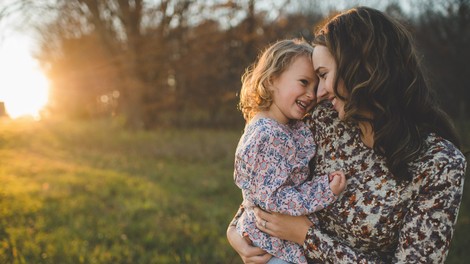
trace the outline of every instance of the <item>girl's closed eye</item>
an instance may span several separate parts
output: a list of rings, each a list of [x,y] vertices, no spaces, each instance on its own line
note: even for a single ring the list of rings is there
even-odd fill
[[[309,82],[309,81],[305,79],[301,79],[300,81],[303,86],[308,86]]]

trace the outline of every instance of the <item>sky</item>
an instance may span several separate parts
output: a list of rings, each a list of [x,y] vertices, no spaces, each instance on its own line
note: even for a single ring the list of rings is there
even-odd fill
[[[38,118],[40,109],[44,107],[47,102],[48,96],[48,86],[47,81],[40,69],[37,61],[33,59],[32,52],[34,47],[32,39],[26,34],[19,32],[9,32],[1,37],[0,42],[0,101],[5,103],[6,110],[10,117],[15,118],[27,115]]]

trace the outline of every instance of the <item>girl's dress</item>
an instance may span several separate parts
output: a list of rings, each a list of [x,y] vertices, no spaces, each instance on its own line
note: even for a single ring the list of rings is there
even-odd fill
[[[236,185],[242,190],[245,213],[238,222],[237,229],[241,235],[248,235],[254,244],[281,259],[294,263],[307,263],[302,247],[295,243],[272,237],[256,228],[253,207],[258,206],[267,211],[276,212],[292,215],[306,215],[322,209],[334,201],[336,197],[330,189],[328,175],[315,177],[309,182],[309,162],[315,154],[315,148],[311,131],[304,123],[299,121],[288,125],[281,124],[270,118],[260,118],[252,121],[247,125],[236,149],[234,177]]]

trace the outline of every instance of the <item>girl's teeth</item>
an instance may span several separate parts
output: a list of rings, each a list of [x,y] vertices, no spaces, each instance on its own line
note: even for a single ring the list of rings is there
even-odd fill
[[[296,102],[300,107],[305,108],[306,108],[306,105],[302,102],[300,101],[296,101]]]

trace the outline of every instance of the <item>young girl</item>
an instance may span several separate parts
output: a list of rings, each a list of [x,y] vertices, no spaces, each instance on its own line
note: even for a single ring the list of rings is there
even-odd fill
[[[242,78],[242,87],[240,97],[240,106],[247,124],[236,150],[234,178],[237,185],[242,191],[245,212],[237,224],[237,232],[252,241],[256,245],[274,256],[268,263],[307,263],[302,247],[295,243],[272,237],[257,229],[253,208],[259,207],[267,211],[287,214],[296,216],[310,214],[328,206],[345,188],[345,175],[337,170],[329,175],[315,177],[309,182],[309,162],[315,154],[315,147],[312,134],[308,127],[300,120],[312,109],[315,100],[314,89],[318,82],[314,72],[311,59],[313,48],[305,42],[293,40],[283,40],[274,44],[264,51],[257,63],[248,69]],[[269,222],[263,221],[262,226],[269,229]]]

